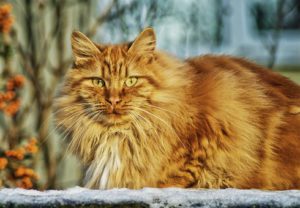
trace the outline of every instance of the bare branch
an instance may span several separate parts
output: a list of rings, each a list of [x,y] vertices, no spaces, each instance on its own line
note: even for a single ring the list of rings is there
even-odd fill
[[[103,14],[102,14],[98,17],[96,19],[95,23],[93,25],[86,33],[88,37],[91,37],[95,35],[98,27],[101,26],[108,17],[110,15],[111,11],[113,8],[115,4],[115,0],[111,0],[110,4],[107,6]]]

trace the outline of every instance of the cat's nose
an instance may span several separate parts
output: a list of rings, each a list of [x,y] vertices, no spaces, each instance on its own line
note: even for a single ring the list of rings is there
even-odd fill
[[[116,96],[117,97],[110,97],[107,99],[105,100],[113,106],[116,106],[117,104],[121,102],[121,101],[120,97]]]

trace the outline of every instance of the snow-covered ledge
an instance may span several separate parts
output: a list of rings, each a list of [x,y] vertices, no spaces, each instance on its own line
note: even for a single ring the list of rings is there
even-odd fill
[[[84,207],[149,207],[157,208],[166,207],[203,207],[207,208],[214,207],[300,207],[300,191],[293,190],[289,191],[277,191],[243,190],[232,189],[214,190],[176,189],[178,188],[159,189],[147,188],[140,190],[117,189],[107,190],[91,190],[78,187],[61,191],[54,191],[54,190],[42,192],[33,190],[11,189],[0,189],[0,207],[73,207],[77,206]]]

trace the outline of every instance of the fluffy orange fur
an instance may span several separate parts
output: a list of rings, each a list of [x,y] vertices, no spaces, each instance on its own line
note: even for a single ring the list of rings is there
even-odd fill
[[[122,187],[138,189],[144,187],[227,188],[291,189],[300,187],[300,87],[286,78],[269,70],[243,59],[226,56],[214,56],[210,55],[193,58],[183,61],[155,49],[155,34],[151,28],[146,28],[133,42],[116,45],[97,45],[80,32],[74,32],[72,36],[72,46],[74,58],[74,66],[67,73],[61,90],[55,101],[56,119],[57,125],[63,129],[66,136],[70,138],[69,149],[80,158],[83,164],[87,166],[86,179],[86,187],[100,189]]]

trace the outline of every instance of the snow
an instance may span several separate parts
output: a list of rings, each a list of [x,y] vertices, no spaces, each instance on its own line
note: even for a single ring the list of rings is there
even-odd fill
[[[82,206],[88,206],[107,207],[116,206],[120,207],[125,206],[160,208],[161,207],[203,207],[207,208],[214,207],[300,207],[300,191],[295,190],[283,191],[240,190],[236,189],[223,189],[219,190],[209,189],[188,189],[170,188],[164,189],[146,188],[139,190],[118,189],[102,190],[93,190],[77,187],[65,190],[53,190],[41,192],[34,190],[12,189],[0,189],[0,207],[24,206],[45,207],[58,207],[62,206],[66,207]]]

